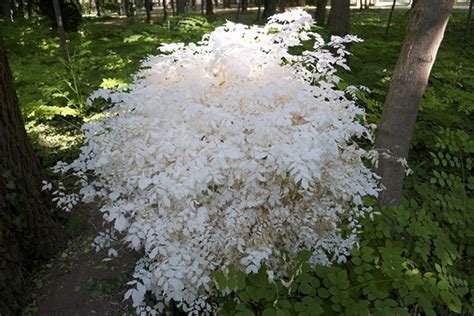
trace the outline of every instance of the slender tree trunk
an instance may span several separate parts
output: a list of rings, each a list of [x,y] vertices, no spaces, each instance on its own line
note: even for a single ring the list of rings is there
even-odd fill
[[[349,33],[350,23],[350,0],[331,0],[331,8],[328,21],[328,27],[332,35],[336,35],[343,36]]]
[[[18,17],[23,18],[24,18],[25,14],[24,9],[24,1],[22,0],[18,0]]]
[[[33,14],[33,0],[27,0],[27,10],[28,18],[31,18]]]
[[[248,6],[248,0],[241,0],[241,11],[243,12],[247,12]]]
[[[13,84],[11,71],[8,62],[4,43],[0,34],[0,299],[0,315],[20,315],[21,308],[25,307],[28,298],[30,271],[35,265],[32,261],[52,256],[65,241],[64,229],[54,220],[49,208],[51,204],[50,197],[41,191],[41,181],[46,177],[28,139],[21,116],[18,101]]]
[[[328,0],[317,0],[316,3],[316,8],[315,17],[316,23],[320,26],[324,26],[325,24],[326,8]]]
[[[376,171],[382,178],[382,184],[385,189],[380,195],[378,201],[382,205],[399,205],[401,196],[404,176],[404,166],[400,163],[400,159],[406,159],[408,155],[412,133],[414,128],[420,103],[428,82],[429,76],[445,31],[446,26],[454,4],[454,0],[420,0],[410,13],[405,39],[393,76],[384,107],[383,113],[378,128],[375,146],[379,153],[379,162]]]
[[[130,21],[131,19],[131,15],[130,0],[124,0],[124,6],[125,14]]]
[[[167,19],[168,15],[167,9],[167,5],[166,0],[164,0],[162,1],[163,9],[163,23],[165,23]]]
[[[279,0],[279,12],[282,13],[286,11],[286,0]]]
[[[172,15],[175,16],[176,16],[175,4],[174,0],[170,0],[171,7],[172,11]]]
[[[267,19],[268,18],[276,13],[276,0],[264,0],[264,7],[263,14],[263,18]]]
[[[96,12],[98,17],[102,16],[101,15],[101,9],[100,0],[95,0]]]
[[[150,24],[151,22],[151,16],[152,4],[152,0],[145,0],[146,19],[146,23]]]
[[[211,0],[206,0],[206,15],[214,15],[213,8],[213,1]],[[201,0],[203,1],[205,0]]]
[[[259,21],[261,18],[261,8],[262,0],[255,0],[258,1],[257,4],[257,16],[256,20]]]
[[[176,0],[176,3],[177,15],[185,14],[186,0]]]
[[[397,0],[393,0],[392,6],[389,15],[389,17],[385,32],[385,38],[389,37],[388,36],[391,24],[396,3]]]
[[[471,0],[470,3],[468,11],[468,15],[466,25],[466,33],[469,34],[470,34],[470,28],[472,13],[473,6],[474,0]]]
[[[68,50],[66,44],[66,37],[64,29],[63,24],[60,7],[59,2],[59,0],[53,0],[53,4],[56,18],[57,26],[58,31],[60,39],[60,44],[63,55],[63,57],[66,63],[69,63],[69,55]]]

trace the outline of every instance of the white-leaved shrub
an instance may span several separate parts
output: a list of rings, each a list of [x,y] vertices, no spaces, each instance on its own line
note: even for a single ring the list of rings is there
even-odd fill
[[[110,246],[109,238],[114,238],[145,254],[138,262],[127,296],[131,298],[138,312],[149,314],[159,312],[172,300],[189,313],[200,314],[217,310],[208,300],[216,291],[211,271],[224,271],[232,265],[249,273],[256,272],[263,263],[277,276],[285,273],[280,263],[282,252],[293,254],[306,248],[312,252],[311,263],[328,264],[345,260],[349,249],[357,243],[358,217],[370,215],[371,209],[363,206],[363,197],[377,195],[376,178],[363,161],[371,154],[354,143],[357,138],[370,138],[371,130],[364,120],[364,111],[348,96],[355,93],[354,86],[343,92],[336,87],[339,80],[336,72],[339,67],[346,68],[344,43],[360,40],[354,36],[334,37],[326,44],[319,34],[311,32],[312,18],[305,12],[299,10],[272,16],[265,27],[247,26],[229,22],[206,36],[197,44],[169,44],[161,47],[162,54],[149,57],[130,85],[123,89],[97,91],[93,96],[109,99],[113,104],[104,117],[84,125],[85,143],[78,158],[70,165],[58,164],[55,171],[76,173],[81,179],[80,197],[84,201],[101,201],[103,218],[114,226],[96,238],[98,247]],[[291,54],[291,47],[301,46],[303,42],[314,43],[313,48],[300,54]],[[157,303],[154,307],[145,306],[144,295],[151,295]],[[117,255],[113,249],[108,254]]]

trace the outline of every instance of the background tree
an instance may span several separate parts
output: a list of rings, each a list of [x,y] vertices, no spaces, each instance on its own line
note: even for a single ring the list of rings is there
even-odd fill
[[[11,17],[11,12],[10,1],[8,0],[3,0],[1,6],[1,15],[7,20],[11,20],[12,16]]]
[[[393,15],[395,9],[396,3],[397,0],[393,0],[387,24],[385,32],[385,37],[388,37],[389,32]]]
[[[343,36],[349,33],[350,23],[350,0],[331,0],[331,8],[328,20],[328,28],[331,33],[335,35]]]
[[[286,8],[286,0],[279,0],[279,12],[281,13],[285,12]]]
[[[213,9],[213,1],[211,0],[206,0],[206,15],[212,15],[214,14]],[[203,1],[205,0],[201,0]]]
[[[275,14],[276,12],[276,1],[274,0],[264,0],[264,3],[263,18],[266,18],[265,19]]]
[[[316,6],[315,17],[316,23],[320,26],[325,26],[326,8],[328,0],[316,0]]]
[[[151,18],[152,4],[153,6],[152,0],[145,0],[146,19],[146,23],[151,23]]]
[[[29,141],[20,112],[17,96],[13,85],[11,73],[2,36],[0,34],[0,298],[0,315],[19,315],[21,308],[25,306],[29,274],[35,260],[50,257],[57,251],[65,240],[65,234],[62,226],[57,223],[51,211],[51,198],[41,190],[41,182],[46,176],[37,158]]]
[[[66,44],[66,40],[65,29],[64,31],[62,16],[60,7],[59,0],[53,0],[53,4],[55,13],[56,20],[58,33],[59,33],[60,41],[60,46],[62,51],[63,57],[66,63],[69,63],[69,53]]]
[[[393,76],[384,106],[383,113],[378,128],[375,146],[380,156],[377,172],[382,178],[382,185],[386,188],[379,197],[379,204],[384,205],[399,205],[405,171],[399,159],[407,159],[411,138],[421,100],[427,85],[430,73],[443,37],[448,20],[454,4],[454,0],[418,0],[416,6],[411,10],[404,42]]]
[[[176,9],[177,15],[185,14],[186,0],[176,0]]]

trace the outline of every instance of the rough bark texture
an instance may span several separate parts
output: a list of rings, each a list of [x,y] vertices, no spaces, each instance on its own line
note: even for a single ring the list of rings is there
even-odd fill
[[[382,184],[386,189],[380,194],[378,202],[382,205],[399,205],[404,176],[404,168],[398,159],[407,159],[413,129],[415,125],[417,114],[421,100],[428,82],[429,76],[445,31],[448,20],[454,4],[454,0],[419,0],[416,5],[411,11],[404,43],[395,70],[385,103],[381,120],[378,126],[375,148],[379,151],[380,159],[376,171],[382,178]]]
[[[276,12],[276,0],[264,0],[264,3],[263,18],[266,18],[265,19],[275,14]]]
[[[336,35],[343,36],[349,33],[350,21],[350,0],[331,0],[331,8],[328,21],[328,27],[332,35]]]
[[[328,0],[317,0],[316,3],[315,19],[318,26],[325,26],[326,8]]]
[[[35,156],[24,127],[20,112],[17,98],[12,81],[12,77],[7,58],[5,46],[0,34],[0,315],[18,315],[28,297],[28,272],[31,268],[34,260],[49,257],[57,251],[65,239],[65,235],[62,226],[56,223],[50,210],[50,197],[41,191],[41,181],[46,178],[39,162]]]

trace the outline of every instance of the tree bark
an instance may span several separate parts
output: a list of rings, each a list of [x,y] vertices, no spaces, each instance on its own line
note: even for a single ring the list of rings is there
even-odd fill
[[[264,7],[263,14],[263,18],[266,19],[275,14],[276,12],[276,0],[264,0]]]
[[[282,13],[286,11],[286,0],[279,0],[279,12]]]
[[[151,16],[152,4],[152,0],[145,0],[146,19],[146,23],[150,24],[151,22]]]
[[[96,12],[98,17],[102,16],[101,15],[101,9],[100,0],[95,0]]]
[[[349,33],[350,23],[350,0],[331,0],[331,8],[328,21],[328,27],[330,32],[334,35],[343,36]]]
[[[416,6],[411,10],[404,42],[393,76],[384,106],[383,113],[377,131],[375,147],[380,157],[376,171],[382,178],[381,183],[384,188],[379,197],[378,201],[379,205],[399,205],[401,196],[404,176],[404,166],[400,163],[400,159],[406,159],[408,155],[412,133],[415,126],[417,114],[422,97],[426,88],[431,70],[435,60],[441,42],[454,4],[454,0],[418,0]]]
[[[29,273],[34,265],[32,261],[53,256],[65,241],[65,235],[63,227],[56,222],[50,210],[51,200],[41,189],[41,181],[46,177],[33,151],[25,130],[12,80],[12,76],[6,54],[6,49],[0,33],[0,299],[0,315],[19,315],[28,298]]]
[[[206,0],[206,15],[214,15],[213,8],[213,1],[211,0]],[[203,1],[205,0],[201,0]]]
[[[176,0],[176,7],[177,15],[181,15],[186,13],[185,12],[186,0]]]
[[[388,36],[391,24],[396,3],[397,0],[393,0],[392,6],[389,14],[389,18],[387,24],[385,32],[385,38],[389,37]]]
[[[68,50],[66,44],[66,38],[61,13],[59,2],[59,0],[53,0],[53,4],[56,18],[57,26],[60,39],[60,44],[63,55],[63,57],[66,63],[69,63],[69,55]]]
[[[8,21],[11,21],[12,17],[11,12],[11,4],[9,0],[3,0],[2,2],[1,13],[4,18]]]
[[[317,25],[322,26],[326,25],[325,24],[326,8],[328,0],[317,0],[316,3],[316,7],[315,18]]]

